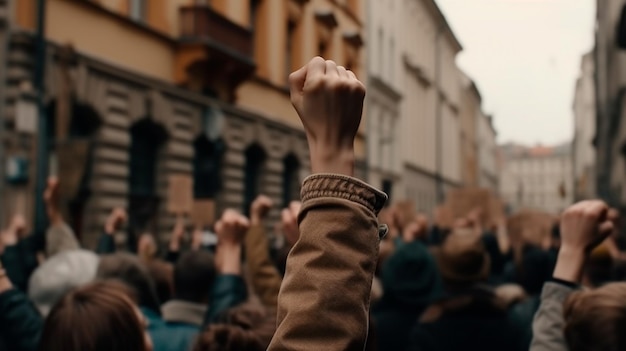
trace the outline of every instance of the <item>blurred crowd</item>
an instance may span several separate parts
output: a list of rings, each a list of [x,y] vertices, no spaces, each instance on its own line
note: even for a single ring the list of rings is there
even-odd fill
[[[478,207],[446,228],[430,220],[437,214],[415,213],[406,218],[396,206],[384,206],[388,196],[353,177],[354,157],[352,146],[360,122],[365,88],[350,71],[317,57],[290,77],[292,100],[304,126],[310,144],[312,174],[302,185],[301,200],[283,209],[274,233],[268,232],[267,218],[274,205],[269,197],[261,195],[252,203],[248,217],[228,208],[211,229],[217,240],[204,240],[206,232],[189,227],[185,218],[179,216],[166,247],[159,247],[154,238],[158,233],[144,233],[138,240],[136,253],[117,248],[115,235],[126,228],[126,209],[115,208],[107,219],[95,252],[82,248],[62,215],[58,179],[51,178],[44,196],[49,222],[47,233],[28,233],[24,218],[18,213],[0,235],[0,351],[67,350],[175,351],[336,350],[534,350],[626,350],[626,340],[622,340],[626,314],[625,256],[620,250],[619,213],[599,200],[575,204],[554,220],[552,233],[542,240],[511,239],[505,217],[485,225]],[[281,248],[271,245],[270,237],[280,237]]]

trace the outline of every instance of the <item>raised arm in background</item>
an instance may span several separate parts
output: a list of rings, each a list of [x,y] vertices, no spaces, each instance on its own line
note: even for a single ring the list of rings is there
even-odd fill
[[[355,160],[354,141],[361,119],[365,88],[353,73],[331,61],[316,57],[305,66],[290,76],[291,99],[304,126],[309,146],[312,175],[304,181],[301,193],[302,208],[299,214],[300,238],[289,254],[286,272],[278,299],[278,327],[268,350],[320,350],[363,351],[368,333],[370,291],[377,259],[380,236],[377,215],[386,201],[387,196],[353,177]]]
[[[568,351],[563,332],[564,328],[563,305],[565,300],[581,283],[584,267],[590,252],[610,234],[614,226],[612,221],[607,219],[608,207],[603,201],[584,201],[574,205],[563,213],[560,226],[562,242],[553,276],[553,281],[545,284],[542,293],[540,306],[533,323],[533,338],[530,351]]]
[[[253,202],[250,209],[250,228],[245,238],[246,269],[251,278],[252,286],[264,305],[276,308],[278,295],[282,281],[282,277],[273,263],[269,254],[269,244],[263,222],[273,205],[272,200],[268,196],[260,195]]]
[[[116,252],[115,236],[116,232],[121,229],[123,225],[127,222],[128,217],[126,211],[122,208],[114,208],[111,213],[108,217],[105,224],[103,231],[99,239],[98,245],[96,251],[99,254],[108,254]]]

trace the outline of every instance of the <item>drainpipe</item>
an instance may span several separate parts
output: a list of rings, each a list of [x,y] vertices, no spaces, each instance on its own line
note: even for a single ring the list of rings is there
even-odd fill
[[[48,147],[47,124],[45,105],[45,87],[44,83],[46,58],[45,22],[46,6],[46,0],[37,0],[37,24],[35,38],[35,73],[33,78],[35,91],[37,95],[38,115],[38,121],[36,173],[35,208],[35,220],[34,227],[36,235],[44,235],[47,224],[45,205],[43,201],[43,194],[46,187],[48,172]]]
[[[443,25],[438,28],[435,38],[435,78],[436,100],[436,128],[435,132],[436,142],[435,148],[436,170],[436,187],[438,204],[444,203],[443,165],[443,150],[442,139],[443,135],[442,116],[442,106],[441,91],[440,87],[441,83],[441,53],[440,38],[445,29]]]

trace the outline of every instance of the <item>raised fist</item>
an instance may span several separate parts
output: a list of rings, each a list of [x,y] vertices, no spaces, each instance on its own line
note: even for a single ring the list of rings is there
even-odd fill
[[[562,242],[561,249],[579,253],[588,253],[606,238],[613,230],[614,224],[608,217],[609,208],[603,201],[584,201],[576,204],[567,209],[563,214],[561,218],[561,238]]]
[[[122,208],[114,208],[107,220],[105,224],[105,230],[106,234],[113,235],[116,231],[121,229],[122,226],[126,223],[127,219],[127,215],[126,211]]]
[[[218,245],[240,245],[242,242],[250,226],[249,220],[244,216],[236,211],[231,209],[224,210],[224,212],[220,220],[216,223],[215,228],[218,239]]]
[[[258,225],[267,216],[273,205],[273,201],[268,197],[264,195],[260,195],[252,202],[250,210],[250,218],[254,225]]]
[[[354,139],[357,133],[361,119],[365,94],[365,87],[356,77],[354,73],[331,61],[316,56],[306,65],[290,75],[289,79],[291,95],[291,100],[303,124],[308,139],[311,156],[311,166],[313,173],[335,173],[352,175],[354,164]]]

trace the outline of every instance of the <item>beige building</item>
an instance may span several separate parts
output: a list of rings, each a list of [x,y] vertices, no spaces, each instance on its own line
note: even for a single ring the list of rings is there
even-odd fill
[[[460,125],[459,120],[460,90],[460,78],[455,60],[462,48],[434,0],[410,0],[402,2],[396,2],[394,6],[403,5],[397,16],[402,29],[398,31],[400,59],[398,74],[403,93],[400,124],[402,143],[400,150],[402,169],[402,192],[407,199],[413,201],[419,210],[430,211],[442,200],[446,189],[461,185],[460,156]]]
[[[368,0],[368,20],[367,33],[368,39],[367,54],[367,84],[368,90],[366,98],[368,182],[389,194],[391,202],[397,199],[403,200],[404,196],[403,190],[400,186],[403,169],[402,154],[403,138],[401,126],[402,110],[402,88],[401,51],[398,40],[403,25],[398,19],[402,14],[403,8],[402,3],[392,0],[382,1]]]
[[[529,147],[513,144],[505,144],[500,147],[503,159],[502,164],[500,183],[500,194],[506,203],[512,211],[523,209],[534,209],[558,214],[573,202],[571,143],[550,147],[539,146]]]
[[[52,164],[61,178],[76,180],[64,196],[73,213],[69,220],[88,247],[93,245],[108,213],[115,206],[128,207],[131,233],[149,230],[164,240],[175,219],[167,210],[168,182],[172,175],[188,175],[194,178],[194,198],[216,200],[218,211],[228,206],[244,210],[259,192],[268,194],[281,204],[298,197],[299,182],[309,171],[307,144],[298,119],[290,103],[287,86],[287,75],[317,54],[332,59],[354,71],[364,80],[362,27],[364,8],[359,0],[214,0],[205,2],[190,0],[105,0],[83,1],[48,0],[46,18],[47,55],[45,96],[51,128],[48,132],[54,140],[50,147]],[[8,14],[0,29],[0,36],[9,42],[9,51],[3,56],[0,77],[7,78],[0,95],[4,129],[2,137],[5,147],[2,164],[8,164],[6,181],[3,185],[5,214],[15,211],[32,217],[35,162],[35,130],[26,122],[35,96],[32,85],[34,61],[32,53],[36,9],[34,0],[0,1],[0,14]],[[365,123],[355,145],[359,159],[359,175],[365,175]]]
[[[574,122],[573,153],[573,162],[574,196],[576,200],[595,198],[595,150],[593,145],[593,141],[596,131],[595,125],[596,121],[595,91],[594,82],[594,62],[592,53],[587,53],[582,58],[580,75],[576,84],[573,106]]]
[[[477,121],[477,138],[479,181],[479,187],[492,190],[494,194],[498,194],[499,182],[499,172],[497,164],[498,150],[497,142],[496,141],[497,133],[493,125],[493,118],[481,112]]]
[[[596,149],[595,165],[596,177],[596,188],[598,196],[609,202],[612,206],[619,207],[623,212],[626,208],[626,177],[624,171],[626,167],[626,105],[625,101],[626,81],[626,20],[623,9],[626,4],[626,0],[598,0],[597,5],[595,43],[593,55],[594,67],[596,118],[596,133],[594,138]]]
[[[460,72],[461,78],[461,91],[460,124],[460,165],[462,178],[461,179],[464,186],[479,187],[479,177],[480,171],[479,167],[478,132],[478,121],[482,115],[482,97],[474,81],[462,72]]]

